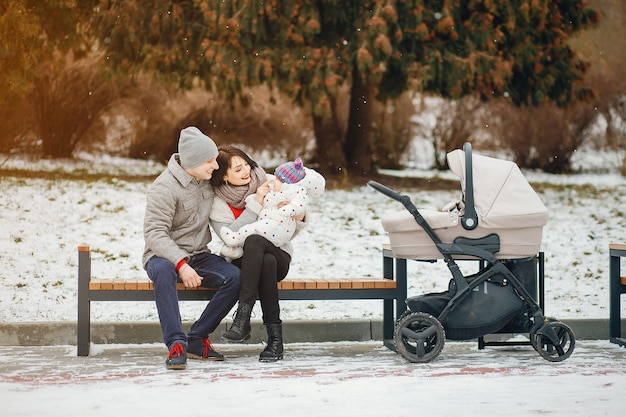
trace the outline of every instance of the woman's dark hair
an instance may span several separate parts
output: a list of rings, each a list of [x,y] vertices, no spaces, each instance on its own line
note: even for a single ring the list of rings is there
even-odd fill
[[[243,150],[231,145],[223,145],[218,148],[218,155],[216,158],[219,168],[214,171],[210,180],[213,187],[219,187],[225,184],[224,177],[231,163],[232,157],[238,156],[245,160],[250,165],[251,169],[257,168],[258,164],[247,155]]]

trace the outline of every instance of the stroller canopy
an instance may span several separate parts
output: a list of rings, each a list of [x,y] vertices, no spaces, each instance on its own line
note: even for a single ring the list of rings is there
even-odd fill
[[[473,191],[474,201],[474,207],[479,218],[480,226],[490,228],[520,228],[532,226],[542,226],[547,223],[548,215],[547,209],[514,162],[472,154],[472,184],[466,184],[465,151],[457,149],[447,154],[447,159],[451,171],[461,179],[463,193]]]

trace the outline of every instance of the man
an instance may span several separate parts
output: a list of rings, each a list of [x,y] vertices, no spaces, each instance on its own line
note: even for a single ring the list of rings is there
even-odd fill
[[[218,152],[216,144],[196,127],[187,127],[180,132],[178,152],[172,155],[166,168],[152,184],[148,192],[144,223],[145,250],[143,257],[143,265],[153,283],[155,300],[165,343],[170,351],[165,365],[169,369],[185,369],[187,359],[224,360],[224,356],[214,350],[208,338],[236,303],[240,287],[239,269],[218,256],[210,253],[207,246],[211,239],[209,216],[214,197],[214,192],[209,180],[218,166],[216,159]],[[178,280],[188,287],[201,286],[218,290],[187,334],[183,333],[176,286]]]

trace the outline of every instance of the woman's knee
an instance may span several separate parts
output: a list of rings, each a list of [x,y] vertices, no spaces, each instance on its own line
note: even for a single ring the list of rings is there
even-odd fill
[[[263,257],[263,270],[266,271],[276,271],[277,267],[277,261],[276,257],[272,254],[268,253],[265,253]]]
[[[244,243],[244,252],[251,249],[254,250],[256,249],[265,247],[266,243],[270,241],[259,235],[254,234],[247,237]]]

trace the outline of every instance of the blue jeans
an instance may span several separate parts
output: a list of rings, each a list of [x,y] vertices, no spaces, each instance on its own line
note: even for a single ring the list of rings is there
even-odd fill
[[[168,260],[154,256],[149,260],[146,269],[149,277],[153,283],[155,301],[163,334],[164,341],[169,349],[176,342],[183,343],[186,347],[188,338],[202,338],[206,337],[215,330],[237,301],[240,289],[240,269],[218,256],[210,253],[201,253],[191,257],[189,263],[203,279],[200,286],[210,288],[219,288],[208,304],[199,318],[192,326],[188,335],[183,332],[176,285],[180,280],[173,264]]]

